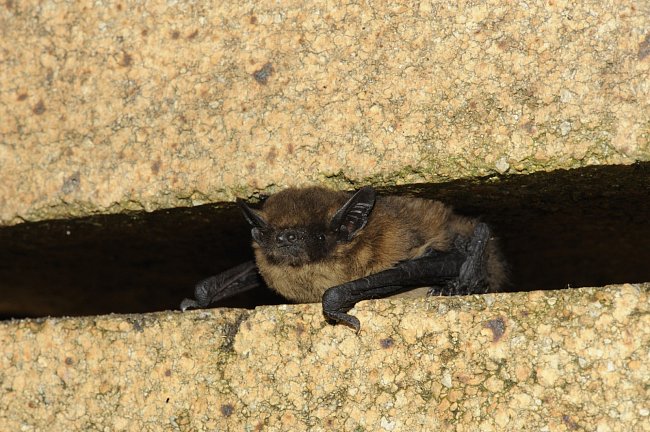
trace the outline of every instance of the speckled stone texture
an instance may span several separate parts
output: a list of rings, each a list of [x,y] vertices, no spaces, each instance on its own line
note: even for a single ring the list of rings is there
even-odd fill
[[[376,184],[430,182],[500,173],[525,172],[649,160],[650,64],[649,3],[593,0],[512,2],[422,1],[410,3],[359,3],[284,1],[18,1],[6,0],[0,6],[0,224],[136,209],[153,209],[227,200],[261,191],[269,192],[289,184],[323,183],[339,187],[371,181]]]
[[[113,315],[71,319],[26,320],[0,323],[1,360],[0,431],[85,431],[89,430],[132,431],[176,430],[187,431],[412,431],[416,430],[493,431],[650,431],[650,284],[539,292],[412,300],[384,300],[359,303],[355,310],[363,325],[359,336],[347,327],[325,324],[318,305],[265,307],[254,310],[207,310],[124,316]]]

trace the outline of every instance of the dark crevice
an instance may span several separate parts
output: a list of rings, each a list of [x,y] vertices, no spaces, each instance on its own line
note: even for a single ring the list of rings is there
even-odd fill
[[[0,314],[3,318],[143,312],[176,309],[182,298],[192,296],[194,282],[252,258],[249,229],[233,204],[223,204],[123,215],[111,215],[23,224],[0,229]],[[437,199],[454,206],[459,213],[477,216],[490,223],[499,237],[512,272],[512,290],[559,289],[568,287],[599,286],[615,283],[650,281],[650,222],[650,163],[640,163],[630,166],[605,166],[439,184],[414,185],[381,190],[380,193],[405,194]],[[220,306],[241,307],[282,303],[282,299],[267,290],[257,290],[224,302]]]

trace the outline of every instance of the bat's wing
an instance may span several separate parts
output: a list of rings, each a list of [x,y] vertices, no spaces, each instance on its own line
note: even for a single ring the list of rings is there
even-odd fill
[[[180,309],[184,311],[188,308],[202,308],[206,307],[210,304],[263,285],[263,280],[254,261],[248,261],[219,274],[205,279],[197,283],[195,287],[195,299],[185,299],[181,302]]]
[[[328,289],[323,295],[322,302],[324,315],[333,322],[341,322],[351,326],[358,332],[361,324],[357,318],[346,313],[350,309],[359,301],[390,296],[420,286],[444,286],[450,284],[457,287],[456,293],[461,290],[465,293],[476,292],[485,282],[484,258],[485,248],[491,232],[486,224],[479,223],[470,239],[446,252],[433,251],[415,259],[401,262],[389,269],[343,284]]]

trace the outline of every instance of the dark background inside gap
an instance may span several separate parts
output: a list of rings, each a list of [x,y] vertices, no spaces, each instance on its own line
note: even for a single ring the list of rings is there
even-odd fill
[[[27,223],[0,229],[0,318],[146,312],[177,309],[182,298],[193,296],[193,285],[199,280],[252,258],[249,229],[235,205],[225,204],[166,210],[149,213],[96,216],[78,219]],[[650,281],[650,163],[640,163],[629,166],[605,166],[439,184],[422,184],[378,190],[384,194],[401,194],[437,199],[452,205],[461,214],[480,216],[494,228],[511,268],[512,291],[605,285],[615,283]],[[283,299],[266,290],[256,290],[226,301],[216,306],[241,307],[283,303]]]

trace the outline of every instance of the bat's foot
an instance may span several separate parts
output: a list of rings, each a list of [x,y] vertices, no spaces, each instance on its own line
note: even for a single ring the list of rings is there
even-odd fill
[[[444,296],[463,295],[458,279],[453,279],[442,285],[438,285],[429,287],[426,294],[427,297],[434,296]]]
[[[471,238],[461,237],[457,237],[454,244],[455,248],[467,257],[461,266],[458,277],[450,279],[445,283],[430,287],[427,293],[428,296],[441,295],[466,295],[474,293],[487,292],[487,277],[485,261],[485,249],[491,234],[489,227],[484,223],[479,223],[475,228]]]
[[[478,223],[475,228],[472,236],[467,244],[466,248],[467,258],[461,267],[458,280],[458,290],[468,293],[485,292],[487,287],[487,279],[485,257],[485,253],[486,247],[491,235],[489,227],[484,223]]]

